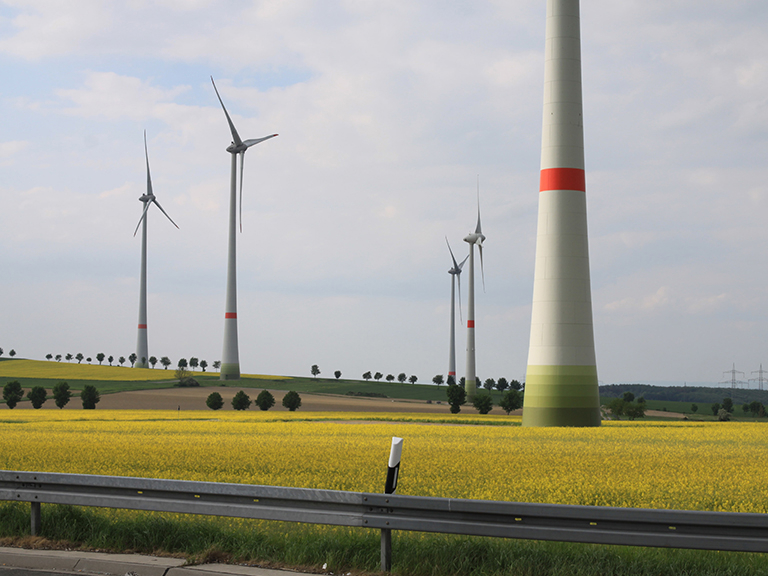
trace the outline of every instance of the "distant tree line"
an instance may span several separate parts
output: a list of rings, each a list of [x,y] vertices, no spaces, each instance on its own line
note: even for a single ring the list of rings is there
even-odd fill
[[[714,387],[686,386],[659,386],[643,384],[613,384],[599,387],[599,395],[604,398],[621,398],[625,392],[631,392],[637,397],[643,397],[647,400],[671,401],[704,404],[722,403],[723,395],[727,395],[737,407],[756,400],[768,406],[768,391],[751,389]]]
[[[94,355],[100,366],[106,360],[111,367],[115,361],[119,366],[123,366],[127,360],[133,368],[139,356],[132,352],[128,357],[120,356],[115,360],[114,356],[100,352]],[[92,362],[92,357],[86,357],[81,353],[74,354],[68,353],[66,355],[58,354],[54,355],[49,353],[44,357],[49,361],[54,359],[59,363],[63,358],[68,362],[74,359],[81,363],[84,359],[88,363]],[[177,366],[185,368],[189,367],[193,371],[199,366],[204,373],[209,365],[206,360],[200,360],[194,356],[189,359],[181,358]],[[150,356],[148,362],[154,370],[158,362],[166,370],[172,363],[171,359],[165,355],[158,359],[156,356]],[[219,360],[212,363],[213,370],[218,370],[222,364]],[[15,355],[15,351],[11,350],[11,356]],[[0,355],[2,355],[2,350],[0,347]]]

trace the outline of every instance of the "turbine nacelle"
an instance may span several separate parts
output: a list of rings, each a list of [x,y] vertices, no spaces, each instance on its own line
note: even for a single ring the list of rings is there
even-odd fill
[[[472,233],[468,235],[462,240],[471,244],[476,244],[481,247],[486,238],[482,233]]]
[[[142,202],[147,202],[151,201],[156,197],[152,194],[144,194],[138,199]]]

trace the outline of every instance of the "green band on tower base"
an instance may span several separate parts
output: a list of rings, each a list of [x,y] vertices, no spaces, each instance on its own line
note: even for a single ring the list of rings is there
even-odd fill
[[[222,364],[220,371],[220,380],[236,380],[240,379],[240,372],[239,363],[233,363],[229,364]]]
[[[596,366],[528,366],[525,387],[523,417],[522,426],[599,426],[601,419],[599,404],[599,393]]]

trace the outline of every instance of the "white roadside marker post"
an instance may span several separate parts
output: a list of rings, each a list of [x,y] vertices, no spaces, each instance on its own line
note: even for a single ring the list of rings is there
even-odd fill
[[[396,490],[399,477],[399,473],[402,451],[403,439],[398,437],[393,437],[388,464],[387,478],[385,484],[385,494],[393,494]],[[391,529],[381,529],[381,571],[386,572],[391,571],[392,557],[392,550]]]

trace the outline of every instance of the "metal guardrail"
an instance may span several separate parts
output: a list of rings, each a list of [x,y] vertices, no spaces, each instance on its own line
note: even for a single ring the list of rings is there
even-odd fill
[[[638,509],[522,503],[425,497],[237,484],[69,474],[0,471],[0,500],[30,502],[32,535],[40,531],[40,504],[59,504],[271,520],[382,529],[382,571],[391,568],[390,530],[396,530],[585,543],[752,552],[768,552],[768,514]]]

